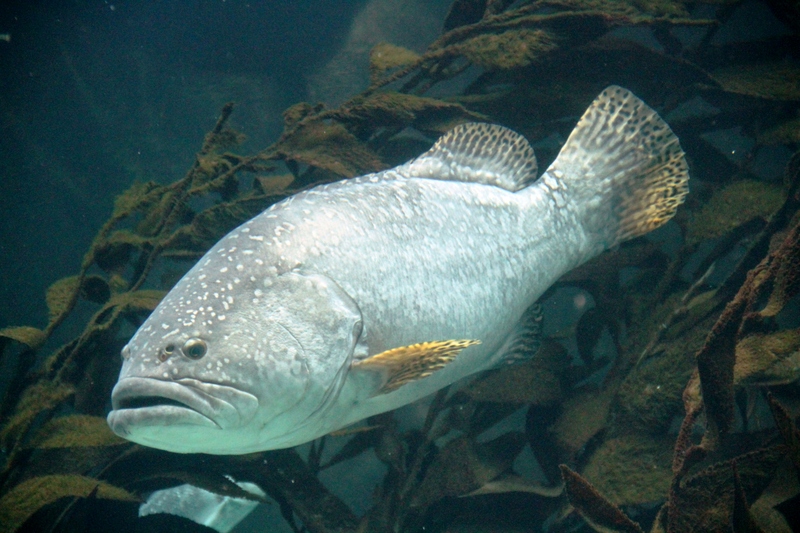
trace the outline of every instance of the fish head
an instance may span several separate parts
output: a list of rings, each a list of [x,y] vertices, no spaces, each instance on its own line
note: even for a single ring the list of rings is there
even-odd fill
[[[175,286],[122,350],[123,363],[118,381],[112,392],[112,410],[107,419],[112,431],[133,442],[165,450],[186,453],[238,454],[291,446],[324,433],[324,414],[337,399],[354,355],[365,349],[359,307],[337,284],[325,276],[290,271],[283,274],[215,284],[201,267],[195,267]]]

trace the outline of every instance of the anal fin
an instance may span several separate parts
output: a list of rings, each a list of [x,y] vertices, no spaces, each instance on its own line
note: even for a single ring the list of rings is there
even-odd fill
[[[536,302],[526,310],[515,328],[493,358],[493,368],[509,366],[524,362],[535,356],[541,346],[543,317],[542,306]]]
[[[352,365],[353,370],[363,370],[376,372],[382,375],[383,381],[376,394],[384,394],[393,391],[406,384],[426,377],[450,363],[462,350],[470,346],[480,344],[480,340],[448,340],[419,343],[387,350]]]

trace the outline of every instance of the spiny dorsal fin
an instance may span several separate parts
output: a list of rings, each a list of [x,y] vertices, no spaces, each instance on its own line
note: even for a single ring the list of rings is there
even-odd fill
[[[387,350],[352,365],[353,369],[373,371],[383,374],[383,382],[376,394],[384,394],[395,390],[403,385],[430,375],[452,361],[462,350],[470,346],[480,344],[479,340],[447,340],[420,343]]]
[[[674,214],[688,192],[688,166],[677,137],[655,111],[626,89],[612,85],[605,89],[584,113],[554,162],[544,175],[542,181],[554,191],[572,195],[576,206],[601,206],[603,209],[591,210],[583,208],[585,227],[603,249],[648,232],[666,223]]]
[[[398,172],[407,177],[419,177],[433,179],[472,182],[494,185],[513,192],[521,189],[537,178],[537,163],[533,149],[522,135],[499,125],[479,123],[467,123],[457,126],[441,137],[430,150],[408,163],[397,168]]]

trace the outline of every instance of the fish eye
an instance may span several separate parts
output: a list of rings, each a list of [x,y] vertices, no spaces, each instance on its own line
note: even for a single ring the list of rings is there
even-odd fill
[[[188,358],[195,360],[202,358],[207,352],[207,345],[205,341],[195,338],[187,340],[183,346],[182,351]]]

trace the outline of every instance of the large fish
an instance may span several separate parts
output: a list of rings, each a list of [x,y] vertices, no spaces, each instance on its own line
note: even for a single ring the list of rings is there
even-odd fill
[[[552,165],[538,178],[534,151],[522,136],[498,125],[462,124],[440,138],[428,152],[397,168],[313,188],[276,204],[222,238],[171,290],[122,351],[123,363],[107,422],[116,434],[137,443],[176,452],[235,454],[295,446],[370,416],[407,404],[473,373],[533,355],[539,323],[535,302],[559,276],[607,249],[668,222],[687,193],[688,167],[677,137],[655,112],[626,89],[612,86],[603,91],[583,115]]]

